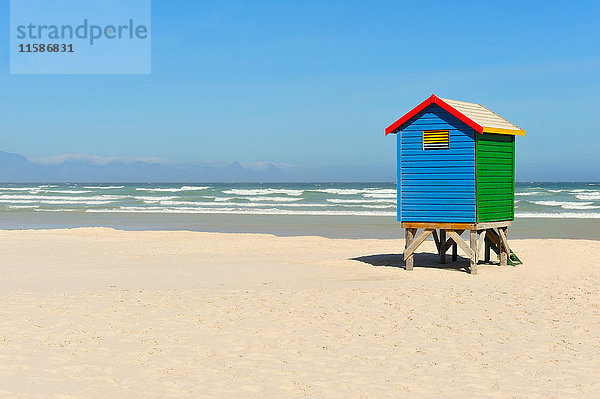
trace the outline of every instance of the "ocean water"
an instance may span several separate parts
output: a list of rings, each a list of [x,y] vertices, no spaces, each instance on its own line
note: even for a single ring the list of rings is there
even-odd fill
[[[318,234],[334,236],[394,236],[401,234],[396,219],[396,189],[394,183],[307,183],[211,184],[0,184],[0,228],[42,228],[92,226],[108,226],[127,229],[182,229],[216,231],[263,232],[279,234]],[[600,238],[600,234],[596,229],[600,224],[600,183],[517,183],[515,198],[515,226],[520,225],[527,236],[549,236],[543,232],[550,227],[568,223],[568,231],[585,230],[577,234],[569,233],[569,237]]]

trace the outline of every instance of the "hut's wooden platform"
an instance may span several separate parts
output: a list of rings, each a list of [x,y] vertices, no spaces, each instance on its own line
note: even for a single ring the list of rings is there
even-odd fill
[[[469,270],[471,274],[477,274],[477,265],[480,260],[480,251],[484,252],[483,257],[485,262],[490,262],[491,243],[499,249],[500,255],[499,262],[501,266],[507,265],[511,253],[508,241],[507,231],[512,221],[500,221],[496,222],[474,223],[444,223],[422,222],[402,222],[401,226],[405,229],[406,239],[406,245],[403,256],[406,264],[406,270],[412,270],[414,266],[414,251],[432,234],[442,264],[446,262],[446,251],[452,247],[452,261],[456,261],[458,246],[465,253],[470,260]],[[461,234],[466,231],[470,231],[469,243],[462,239]],[[419,229],[423,229],[421,233],[417,235]]]

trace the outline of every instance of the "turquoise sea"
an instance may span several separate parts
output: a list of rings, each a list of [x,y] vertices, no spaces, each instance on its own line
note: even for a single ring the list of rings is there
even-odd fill
[[[83,226],[104,226],[133,230],[145,229],[272,233],[282,235],[321,235],[335,237],[402,237],[402,232],[396,220],[396,191],[394,183],[263,183],[151,184],[79,184],[0,184],[0,227],[5,229],[78,227]],[[600,183],[516,183],[515,220],[510,234],[520,237],[537,237],[600,238]]]

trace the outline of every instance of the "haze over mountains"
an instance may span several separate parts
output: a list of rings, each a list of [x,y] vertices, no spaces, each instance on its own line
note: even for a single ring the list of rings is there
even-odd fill
[[[395,168],[391,166],[367,166],[312,167],[264,162],[238,162],[222,163],[208,162],[178,163],[154,159],[137,159],[107,158],[85,155],[65,155],[40,159],[29,159],[22,155],[0,151],[0,181],[5,182],[174,182],[251,182],[352,181],[386,181],[391,182],[395,181]]]

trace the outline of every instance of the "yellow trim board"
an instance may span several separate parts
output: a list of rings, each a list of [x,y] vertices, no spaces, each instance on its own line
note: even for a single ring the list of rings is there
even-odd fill
[[[491,133],[500,134],[515,135],[519,135],[524,136],[525,134],[525,130],[519,129],[521,130],[516,130],[497,128],[487,127],[483,127],[482,133]]]

